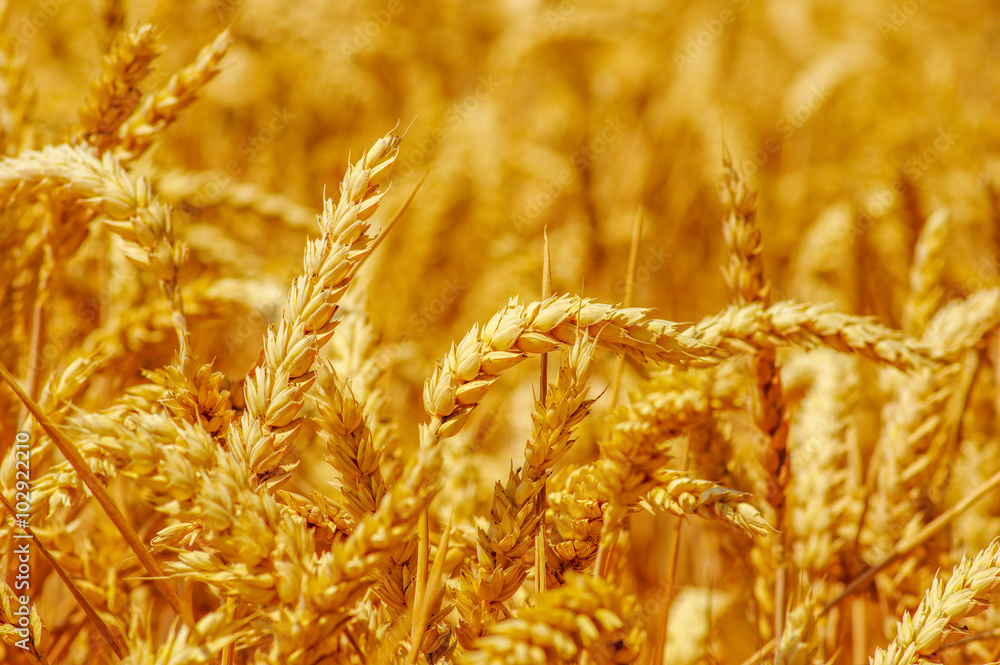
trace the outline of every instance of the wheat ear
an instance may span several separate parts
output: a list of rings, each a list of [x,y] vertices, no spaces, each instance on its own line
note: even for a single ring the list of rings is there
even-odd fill
[[[596,664],[629,663],[638,657],[645,633],[633,616],[633,601],[621,596],[614,586],[602,579],[580,575],[570,575],[565,586],[540,593],[533,607],[525,607],[515,613],[513,618],[497,623],[490,634],[475,641],[475,651],[466,652],[457,661],[463,665],[536,665],[541,663],[576,662],[586,653]]]
[[[183,366],[172,365],[148,374],[152,381],[164,387],[169,391],[167,396],[160,399],[160,403],[167,408],[173,416],[202,427],[215,439],[224,445],[234,413],[230,407],[229,392],[221,387],[225,377],[219,372],[214,372],[210,364],[198,366],[193,363],[187,363]]]
[[[964,618],[981,612],[993,602],[992,596],[1000,585],[1000,539],[994,541],[971,561],[965,558],[956,566],[947,582],[937,576],[914,613],[906,615],[897,625],[897,635],[885,649],[878,648],[869,661],[871,665],[913,665],[930,659],[941,644],[951,635],[962,630],[958,623]]]
[[[289,471],[282,464],[302,423],[299,413],[304,403],[305,395],[313,380],[313,364],[318,351],[330,339],[337,324],[333,319],[339,301],[348,287],[357,269],[371,250],[373,239],[367,223],[385,193],[379,187],[396,159],[400,138],[386,134],[345,173],[338,204],[326,199],[323,213],[318,219],[323,237],[309,242],[305,251],[303,273],[292,283],[280,323],[266,334],[263,352],[264,362],[248,377],[245,388],[246,409],[230,436],[230,444],[252,474],[260,480],[281,480]]]
[[[141,85],[150,72],[151,63],[160,54],[157,46],[158,34],[151,24],[139,24],[127,33],[120,34],[114,43],[109,54],[104,57],[99,76],[90,86],[90,94],[79,110],[80,127],[77,135],[78,139],[85,141],[102,154],[118,144],[118,130],[138,106],[142,99]]]
[[[356,522],[376,510],[387,490],[387,485],[380,468],[381,450],[377,449],[364,411],[364,406],[353,393],[349,384],[339,377],[331,365],[321,364],[318,373],[324,399],[316,399],[319,415],[316,421],[330,454],[328,461],[340,474],[338,489],[341,505]]]
[[[951,217],[948,209],[939,209],[928,218],[918,238],[910,272],[910,292],[904,305],[903,328],[912,335],[919,336],[944,301],[945,289],[943,282],[945,266],[945,252],[951,228]]]
[[[188,357],[189,335],[179,284],[188,256],[186,244],[175,240],[170,210],[159,202],[143,178],[133,179],[109,152],[100,157],[88,146],[59,145],[22,153],[17,157],[0,160],[0,196],[11,201],[36,196],[42,191],[58,190],[75,199],[82,205],[106,216],[105,226],[126,241],[125,252],[131,262],[152,273],[160,280],[171,306],[173,322],[179,338],[181,358]]]
[[[875,473],[875,489],[871,495],[860,537],[862,544],[879,560],[893,550],[899,537],[888,537],[899,533],[904,540],[912,537],[926,523],[928,510],[919,508],[927,488],[932,483],[941,454],[959,423],[947,417],[947,406],[954,396],[960,367],[956,364],[951,364],[936,372],[924,371],[898,387],[893,399],[885,406],[879,442],[883,457]],[[926,327],[921,342],[938,353],[952,357],[978,344],[983,336],[1000,324],[1000,289],[994,288],[976,292],[964,300],[952,302],[941,308]],[[898,594],[902,579],[889,581],[881,577],[883,590],[891,585],[893,594]]]
[[[565,570],[586,570],[598,554],[602,530],[606,533],[605,552],[625,515],[664,481],[673,439],[687,433],[693,434],[710,422],[715,414],[730,409],[739,404],[748,386],[729,373],[732,368],[730,363],[707,371],[668,368],[637,387],[630,395],[629,403],[616,407],[609,416],[610,423],[609,434],[601,443],[601,459],[576,469],[564,477],[563,489],[553,494],[552,548],[550,581],[558,586]]]
[[[137,159],[151,146],[153,141],[177,118],[181,111],[195,101],[204,88],[220,71],[220,63],[233,42],[228,29],[220,33],[215,40],[201,51],[195,61],[179,70],[161,90],[145,98],[139,107],[118,129],[115,151],[123,163],[129,163]]]
[[[676,324],[653,318],[648,310],[617,307],[565,294],[527,305],[514,298],[483,327],[476,326],[446,355],[424,387],[424,406],[431,420],[425,431],[425,443],[432,443],[458,432],[466,422],[470,412],[483,398],[502,373],[531,355],[551,352],[562,346],[573,344],[579,332],[595,339],[598,346],[640,361],[667,363],[712,363],[720,356],[719,349],[681,334]]]
[[[29,125],[28,115],[36,100],[36,96],[29,85],[30,81],[24,55],[18,52],[13,39],[0,45],[0,107],[3,111],[0,115],[0,155],[16,155],[25,143],[25,129]],[[10,23],[9,2],[0,7],[0,28],[6,33],[12,35]]]
[[[796,565],[819,590],[826,591],[838,579],[829,575],[829,570],[844,571],[851,539],[856,532],[861,512],[860,479],[850,463],[857,436],[854,415],[861,386],[855,359],[828,351],[821,351],[795,360],[808,364],[814,376],[809,391],[799,404],[799,410],[791,425],[790,447],[796,458],[796,474],[789,487],[789,512],[786,524],[793,541],[792,557]],[[822,583],[824,577],[833,577]]]
[[[18,647],[32,665],[48,665],[47,655],[51,642],[48,630],[40,618],[35,603],[31,604],[28,613],[28,624],[26,628],[20,628],[27,631],[27,640],[19,630],[21,617],[15,614],[15,607],[21,608],[21,604],[15,591],[4,581],[0,580],[0,641],[12,647]]]
[[[667,470],[660,479],[663,485],[652,489],[642,501],[645,508],[665,510],[679,516],[693,515],[735,528],[754,538],[772,537],[776,531],[764,519],[758,509],[746,500],[750,495],[717,484],[711,481],[692,478],[680,471]]]
[[[457,598],[459,611],[463,618],[459,632],[460,644],[469,649],[473,639],[482,635],[505,609],[501,605],[508,601],[522,585],[530,566],[525,558],[536,540],[535,535],[544,516],[537,507],[543,484],[552,468],[566,453],[574,442],[576,430],[590,410],[593,400],[586,399],[587,384],[593,365],[594,341],[580,338],[561,362],[558,377],[547,389],[545,398],[538,401],[532,415],[533,431],[526,446],[524,467],[511,471],[506,484],[496,483],[489,529],[479,529],[477,545],[478,560],[471,573],[463,577],[461,590]]]
[[[757,210],[756,206],[757,192],[750,189],[741,170],[733,164],[728,149],[723,145],[723,171],[719,190],[720,200],[724,208],[723,228],[728,260],[724,273],[732,302],[736,307],[756,303],[766,307],[771,304],[770,286],[764,274],[761,233],[756,220]],[[756,370],[759,408],[756,417],[758,426],[768,439],[763,454],[765,469],[771,476],[766,498],[775,510],[776,527],[779,531],[783,529],[785,511],[784,504],[792,467],[787,448],[789,422],[775,348],[767,348],[760,351],[754,358]],[[772,545],[779,571],[778,592],[783,590],[784,544],[779,536]],[[783,598],[777,598],[778,605],[783,605]]]
[[[854,353],[878,363],[909,371],[919,368],[933,368],[938,366],[940,357],[948,355],[948,350],[929,349],[909,339],[901,332],[881,325],[870,318],[836,312],[826,305],[802,304],[784,301],[766,307],[759,302],[740,307],[731,307],[719,314],[707,318],[683,332],[686,336],[730,352],[755,351],[782,346],[794,346],[802,348],[828,347],[841,352]]]

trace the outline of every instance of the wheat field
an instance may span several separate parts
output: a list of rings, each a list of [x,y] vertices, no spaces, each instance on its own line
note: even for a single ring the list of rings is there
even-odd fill
[[[1000,11],[990,2],[775,0],[425,0],[290,1],[0,0],[0,581],[0,662],[13,664],[447,664],[840,665],[1000,663],[1000,338]]]

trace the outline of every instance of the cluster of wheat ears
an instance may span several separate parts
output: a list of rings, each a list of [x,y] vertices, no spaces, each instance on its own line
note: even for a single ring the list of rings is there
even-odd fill
[[[668,277],[649,257],[650,213],[635,205],[618,219],[628,265],[611,262],[597,223],[544,229],[547,205],[585,193],[620,125],[595,121],[594,137],[568,159],[575,175],[555,175],[561,162],[520,140],[525,172],[556,164],[522,208],[510,204],[521,236],[495,233],[498,223],[482,218],[486,236],[445,224],[508,185],[490,176],[478,154],[501,149],[477,121],[493,93],[489,79],[469,86],[470,94],[444,114],[452,135],[433,134],[422,157],[472,145],[446,165],[399,176],[408,140],[415,139],[388,124],[324,195],[320,213],[244,178],[260,155],[309,138],[293,125],[317,122],[301,110],[267,119],[221,178],[168,167],[146,154],[223,70],[235,38],[228,28],[171,76],[150,82],[164,36],[151,25],[123,26],[120,5],[103,2],[106,54],[68,132],[38,121],[20,40],[2,44],[0,86],[0,637],[3,663],[994,663],[1000,657],[1000,617],[989,609],[1000,589],[1000,448],[996,408],[1000,287],[987,278],[966,289],[947,288],[950,238],[964,227],[945,205],[924,216],[915,184],[929,164],[897,188],[903,202],[874,217],[833,205],[791,257],[799,278],[821,288],[834,282],[839,237],[867,249],[848,261],[875,266],[884,247],[906,248],[902,281],[879,282],[877,266],[852,281],[858,299],[834,304],[793,299],[765,265],[756,193],[746,165],[763,165],[775,152],[765,143],[760,164],[723,147],[714,184],[722,217],[701,214],[699,237],[719,238],[723,276],[698,260],[701,281],[660,287],[682,293],[693,312],[708,281],[725,288],[728,305],[679,324],[635,303]],[[344,40],[345,70],[383,30],[407,28],[402,3],[389,3]],[[538,25],[585,40],[589,24],[579,3],[553,3]],[[579,275],[566,266],[582,255],[581,272],[612,264],[624,289],[560,288]],[[473,284],[476,263],[508,262],[537,285],[518,298],[520,277],[496,273]],[[437,296],[436,266],[462,264],[467,271]],[[882,302],[885,318],[844,312],[851,303]],[[459,313],[507,297],[476,325]],[[386,319],[413,331],[389,343]],[[637,136],[653,136],[630,118],[619,123]],[[263,255],[300,253],[295,267]],[[913,242],[894,242],[890,232],[910,228]],[[988,177],[983,187],[997,210],[998,189]],[[697,68],[702,44],[679,61]],[[558,203],[551,213],[573,217],[580,209]],[[508,50],[527,54],[555,36]]]

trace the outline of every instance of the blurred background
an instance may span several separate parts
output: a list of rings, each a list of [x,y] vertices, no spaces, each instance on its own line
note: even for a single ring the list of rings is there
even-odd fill
[[[952,209],[956,232],[951,291],[968,292],[967,282],[996,274],[994,238],[980,237],[991,215],[997,104],[1000,13],[992,3],[858,2],[735,0],[708,2],[561,0],[271,2],[236,0],[110,3],[50,0],[12,3],[7,38],[18,41],[39,99],[33,111],[42,122],[37,145],[65,136],[117,26],[149,21],[161,28],[163,50],[147,86],[154,90],[229,25],[235,40],[222,72],[160,142],[139,171],[165,177],[176,169],[204,174],[205,185],[184,197],[179,227],[215,224],[219,215],[210,203],[219,187],[249,183],[317,211],[325,188],[334,190],[348,160],[394,126],[407,132],[387,207],[399,202],[425,172],[431,173],[414,206],[378,256],[370,305],[387,337],[408,333],[416,344],[447,338],[497,309],[510,295],[538,295],[542,229],[550,230],[556,291],[576,291],[608,301],[620,301],[633,216],[641,205],[646,220],[635,301],[672,319],[695,320],[726,302],[719,267],[722,241],[717,193],[723,139],[759,193],[766,265],[778,296],[841,301],[843,310],[877,314],[893,325],[911,246],[925,218],[941,205]],[[285,265],[290,273],[300,262],[302,237],[247,215],[228,229],[256,260]]]
[[[633,305],[654,308],[663,319],[695,322],[727,305],[718,185],[724,143],[758,192],[759,220],[774,298],[836,303],[840,311],[874,315],[899,328],[914,243],[928,216],[945,207],[953,216],[943,287],[954,298],[995,282],[1000,269],[1000,122],[1000,12],[993,2],[749,0],[678,2],[667,0],[391,0],[320,2],[261,0],[196,0],[185,2],[11,1],[7,32],[35,95],[23,148],[64,142],[113,35],[142,21],[159,26],[163,50],[146,85],[155,91],[228,26],[235,40],[220,74],[136,167],[175,208],[176,232],[193,247],[191,282],[247,291],[233,311],[192,311],[195,351],[237,383],[254,361],[266,326],[276,320],[325,194],[334,196],[347,164],[393,127],[405,134],[392,183],[375,223],[385,221],[426,173],[426,181],[405,215],[370,261],[348,309],[366,307],[383,345],[377,360],[400,415],[401,446],[412,446],[421,416],[420,389],[437,361],[474,323],[485,321],[514,295],[530,301],[540,297],[543,231],[551,244],[554,290],[622,302],[633,218],[645,211]],[[525,438],[536,364],[488,399],[468,451],[486,462],[482,476],[500,478]],[[52,337],[72,346],[92,331],[71,310],[96,296],[85,278],[108,259],[105,243],[92,242],[68,265],[64,285],[82,292],[54,303]],[[122,340],[135,371],[171,361],[174,339],[167,325]],[[109,301],[140,304],[158,291],[125,285]],[[598,369],[597,389],[609,384],[614,362],[606,358]],[[698,576],[686,553],[680,575]],[[694,613],[705,599],[681,596]]]

